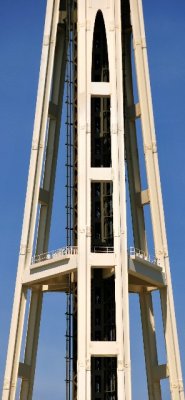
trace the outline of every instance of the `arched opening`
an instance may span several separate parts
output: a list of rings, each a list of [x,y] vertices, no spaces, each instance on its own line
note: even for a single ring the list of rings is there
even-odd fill
[[[95,22],[93,41],[92,62],[92,68],[91,77],[92,81],[97,82],[108,82],[109,80],[109,64],[108,60],[107,41],[106,37],[105,26],[103,16],[101,11],[98,11],[97,14]]]

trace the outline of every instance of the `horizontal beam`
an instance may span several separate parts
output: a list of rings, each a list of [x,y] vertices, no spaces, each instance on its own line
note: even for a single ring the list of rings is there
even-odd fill
[[[142,282],[144,283],[142,285],[141,283],[138,279],[138,282],[136,277],[136,283],[134,279],[134,283],[130,283],[129,281],[129,293],[142,293],[143,291],[143,286],[145,286],[145,290],[148,292],[150,292],[156,290],[157,290],[156,286],[148,286],[148,283],[146,287],[146,282]]]
[[[29,380],[28,379],[30,378],[30,374],[31,368],[30,366],[24,363],[20,362],[19,363],[18,376],[21,378]]]
[[[111,87],[109,82],[91,82],[91,87],[90,85],[91,90],[90,94],[95,97],[96,96],[110,96],[111,94]]]
[[[109,267],[113,267],[116,265],[115,254],[116,253],[91,253],[89,257],[89,261],[91,266],[94,267],[98,267],[96,268],[103,267],[101,268],[105,267],[105,268]]]
[[[39,195],[39,202],[42,206],[43,205],[47,206],[49,203],[49,191],[46,190],[42,188],[40,188]]]
[[[128,110],[128,115],[129,119],[133,121],[137,119],[138,118],[140,118],[141,114],[140,104],[138,103],[136,104],[135,104],[129,107]]]
[[[42,262],[31,265],[29,269],[26,269],[23,275],[23,279],[22,282],[23,284],[28,286],[29,287],[38,283],[48,284],[48,279],[52,279],[57,277],[60,276],[74,272],[77,268],[77,255],[67,255],[65,256],[59,258],[61,259],[54,260],[56,259],[52,259],[48,261],[47,260]]]
[[[137,203],[139,207],[140,205],[140,207],[145,205],[150,204],[150,200],[149,191],[150,190],[146,189],[142,191],[138,193],[137,193],[136,197],[137,195]]]
[[[161,364],[163,365],[159,365],[153,368],[153,375],[155,382],[159,382],[160,380],[165,379],[169,377],[169,373],[168,366],[165,364]]]
[[[89,176],[91,180],[96,182],[107,181],[112,181],[113,179],[113,172],[112,168],[90,168],[89,172]]]
[[[143,280],[147,285],[151,286],[161,287],[165,286],[165,277],[161,267],[158,266],[146,260],[142,259],[141,260],[130,257],[129,260],[129,274],[130,274],[138,278]]]
[[[103,356],[110,357],[115,356],[119,354],[119,346],[117,342],[115,341],[91,341],[89,346],[90,348],[90,354],[96,356]]]
[[[57,105],[54,103],[50,101],[49,106],[48,114],[49,118],[54,119],[56,120],[58,115],[58,105]]]
[[[61,277],[65,279],[61,281],[60,279],[60,283],[54,283],[42,285],[42,292],[65,292],[65,293],[69,292],[69,278],[67,281],[64,276]],[[68,277],[68,275],[65,276]]]
[[[22,283],[30,288],[32,285],[39,284],[46,285],[50,284],[51,280],[60,276],[70,274],[68,273],[77,272],[78,264],[78,254],[63,254],[59,253],[54,254],[53,258],[43,260],[30,265],[31,266],[24,271]],[[143,286],[151,287],[151,290],[165,286],[165,276],[161,267],[144,259],[133,256],[130,256],[128,260],[128,269],[130,286],[130,290],[138,293]],[[111,276],[114,272],[114,268],[117,264],[116,259],[116,254],[107,248],[107,252],[91,252],[89,258],[89,262],[92,268],[102,268],[103,270],[104,277]],[[141,288],[137,287],[139,284]]]

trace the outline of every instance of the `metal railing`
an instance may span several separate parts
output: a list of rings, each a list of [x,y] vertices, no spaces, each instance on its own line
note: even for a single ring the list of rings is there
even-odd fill
[[[69,255],[74,255],[78,254],[78,247],[76,246],[67,246],[62,248],[38,255],[32,257],[31,265],[32,264],[33,264],[52,259],[62,256]],[[156,265],[160,265],[159,261],[156,257],[152,257],[141,250],[134,247],[130,247],[128,251],[128,255],[131,257],[137,257],[154,264]],[[114,247],[98,246],[94,246],[93,248],[93,252],[96,253],[113,253],[114,251]]]
[[[74,255],[78,253],[78,249],[77,246],[66,246],[66,247],[55,250],[53,250],[49,252],[38,255],[32,257],[32,261],[31,262],[32,264],[37,263],[48,260],[53,259],[56,257],[58,257],[66,255]]]
[[[130,247],[129,252],[128,250],[129,256],[133,257],[137,257],[154,264],[159,265],[159,261],[154,255],[153,257],[150,255],[141,250],[134,247]]]
[[[112,247],[108,246],[110,247],[102,246],[94,246],[93,248],[93,252],[96,253],[113,253],[114,251],[114,247],[110,246]]]

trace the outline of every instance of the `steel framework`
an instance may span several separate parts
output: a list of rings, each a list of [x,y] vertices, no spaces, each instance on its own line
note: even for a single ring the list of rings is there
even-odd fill
[[[47,0],[47,4],[39,83],[22,235],[3,391],[2,400],[15,400],[18,376],[21,380],[20,400],[32,400],[43,293],[47,291],[63,291],[67,292],[66,371],[66,400],[88,400],[92,399],[127,400],[132,399],[129,318],[129,292],[138,294],[140,304],[149,399],[158,400],[162,398],[160,381],[169,378],[171,400],[184,400],[184,395],[167,246],[150,87],[142,6],[141,0]],[[54,252],[48,252],[48,248],[61,124],[61,114],[65,95],[67,107],[66,119],[67,215],[67,233],[66,246]],[[158,360],[152,292],[157,290],[160,294],[167,364],[159,365]],[[125,181],[126,167],[129,187],[134,242],[134,246],[128,254],[126,212],[126,186]],[[31,293],[24,358],[24,362],[20,363],[20,355],[28,289]],[[142,138],[147,184],[147,188],[144,187],[138,142]],[[145,209],[150,208],[152,233],[146,231]],[[156,256],[152,260],[149,255],[148,244],[152,234],[154,246]],[[133,63],[135,63],[137,83],[133,82]],[[36,240],[36,253],[32,250]],[[132,57],[132,44],[135,53]],[[136,120],[141,120],[141,127]]]

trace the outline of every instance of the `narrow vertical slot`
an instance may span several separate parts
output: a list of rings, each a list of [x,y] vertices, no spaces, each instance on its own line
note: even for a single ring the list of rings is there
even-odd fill
[[[110,124],[110,97],[101,96],[103,97],[92,97],[91,102],[91,167],[111,167],[111,147]]]
[[[133,399],[147,399],[147,382],[145,361],[142,332],[142,328],[140,316],[140,312],[138,295],[135,293],[130,293],[129,296],[130,320],[130,332],[131,354],[131,361],[132,367],[131,371],[132,375],[132,389]],[[139,383],[142,382],[142,385]]]
[[[160,293],[158,289],[157,291],[153,291],[152,294],[153,306],[155,318],[155,324],[156,336],[158,355],[158,361],[159,365],[161,364],[165,364],[167,363],[166,352],[166,347],[165,343],[164,330],[162,318],[162,311],[161,306]]]
[[[57,317],[59,314],[65,316],[65,294],[60,292],[61,293],[55,293],[55,297],[50,293],[45,293],[43,300],[42,318],[41,322],[38,347],[37,356],[37,360],[33,392],[33,398],[37,399],[52,398],[57,398],[59,393],[64,393],[65,387],[62,377],[65,377],[66,361],[64,357],[65,351],[65,341],[61,341],[61,337],[64,337],[66,332],[66,325],[62,322],[62,318]]]
[[[112,251],[113,245],[113,215],[112,194],[113,186],[112,182],[93,182],[91,185],[91,251],[99,251],[101,252],[107,250],[108,251]]]
[[[116,339],[115,311],[115,280],[114,274],[112,275],[111,271],[106,270],[106,274],[103,273],[103,269],[94,268],[92,271],[91,290],[91,340],[96,341],[115,341]]]
[[[94,400],[117,400],[117,357],[92,357],[91,360],[91,398]]]

